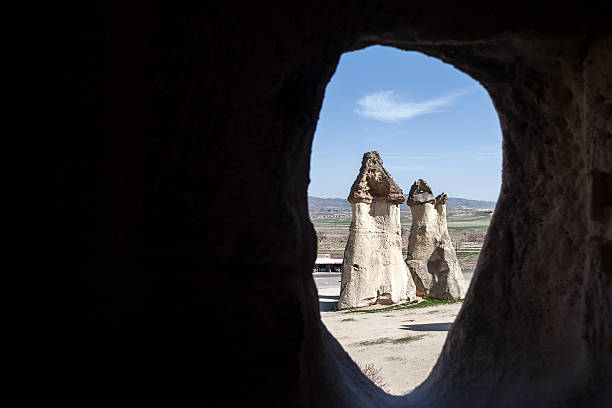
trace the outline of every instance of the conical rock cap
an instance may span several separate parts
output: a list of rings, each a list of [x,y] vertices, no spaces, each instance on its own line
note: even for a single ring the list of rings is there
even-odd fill
[[[393,179],[389,173],[383,166],[383,162],[377,150],[363,154],[362,165],[358,175],[352,186],[347,200],[352,203],[365,202],[365,203],[380,202],[389,202],[395,204],[400,204],[404,202],[405,198],[401,189]]]

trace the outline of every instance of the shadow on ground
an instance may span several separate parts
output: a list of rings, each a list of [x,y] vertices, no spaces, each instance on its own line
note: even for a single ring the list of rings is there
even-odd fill
[[[447,323],[438,323],[420,324],[406,325],[402,325],[401,330],[421,331],[448,331],[452,325],[452,321]]]
[[[337,309],[337,305],[339,296],[319,295],[319,302],[320,310],[321,312],[332,311],[336,311]]]

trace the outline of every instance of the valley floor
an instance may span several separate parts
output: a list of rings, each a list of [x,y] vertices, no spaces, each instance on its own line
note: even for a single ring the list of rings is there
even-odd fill
[[[420,308],[370,313],[362,313],[334,311],[339,293],[340,274],[324,273],[313,274],[318,288],[322,321],[351,357],[361,366],[372,364],[378,369],[386,384],[385,390],[391,394],[400,395],[409,392],[425,380],[437,360],[448,332],[462,306],[461,302]],[[472,271],[467,271],[463,274],[468,284],[471,279]]]

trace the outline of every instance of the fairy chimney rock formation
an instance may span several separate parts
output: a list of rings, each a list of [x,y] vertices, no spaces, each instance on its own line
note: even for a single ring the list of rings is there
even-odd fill
[[[367,306],[375,304],[392,304],[414,298],[417,292],[402,256],[400,214],[399,206],[404,200],[403,192],[383,166],[379,153],[373,151],[364,154],[360,171],[350,191],[348,199],[352,208],[352,222],[350,226],[350,232],[344,254],[343,270],[341,280],[341,291],[338,303],[338,309],[347,309]]]
[[[446,218],[446,208],[447,196],[443,193],[435,197],[429,185],[423,180],[419,178],[412,186],[410,190],[407,203],[410,207],[412,215],[412,223],[409,238],[406,262],[416,286],[417,296],[427,296],[439,299],[454,300],[464,298],[467,289],[457,257],[453,248],[451,239],[448,232]]]

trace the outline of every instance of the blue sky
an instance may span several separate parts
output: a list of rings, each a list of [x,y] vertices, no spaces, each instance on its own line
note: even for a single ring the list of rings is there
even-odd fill
[[[386,168],[406,194],[415,179],[423,178],[429,183],[435,194],[446,192],[449,196],[485,200],[497,200],[501,183],[501,133],[498,116],[485,89],[473,79],[450,65],[419,53],[402,51],[389,47],[374,46],[360,51],[344,54],[327,88],[314,139],[312,150],[309,195],[320,197],[346,197],[358,173],[363,152],[379,150]]]

